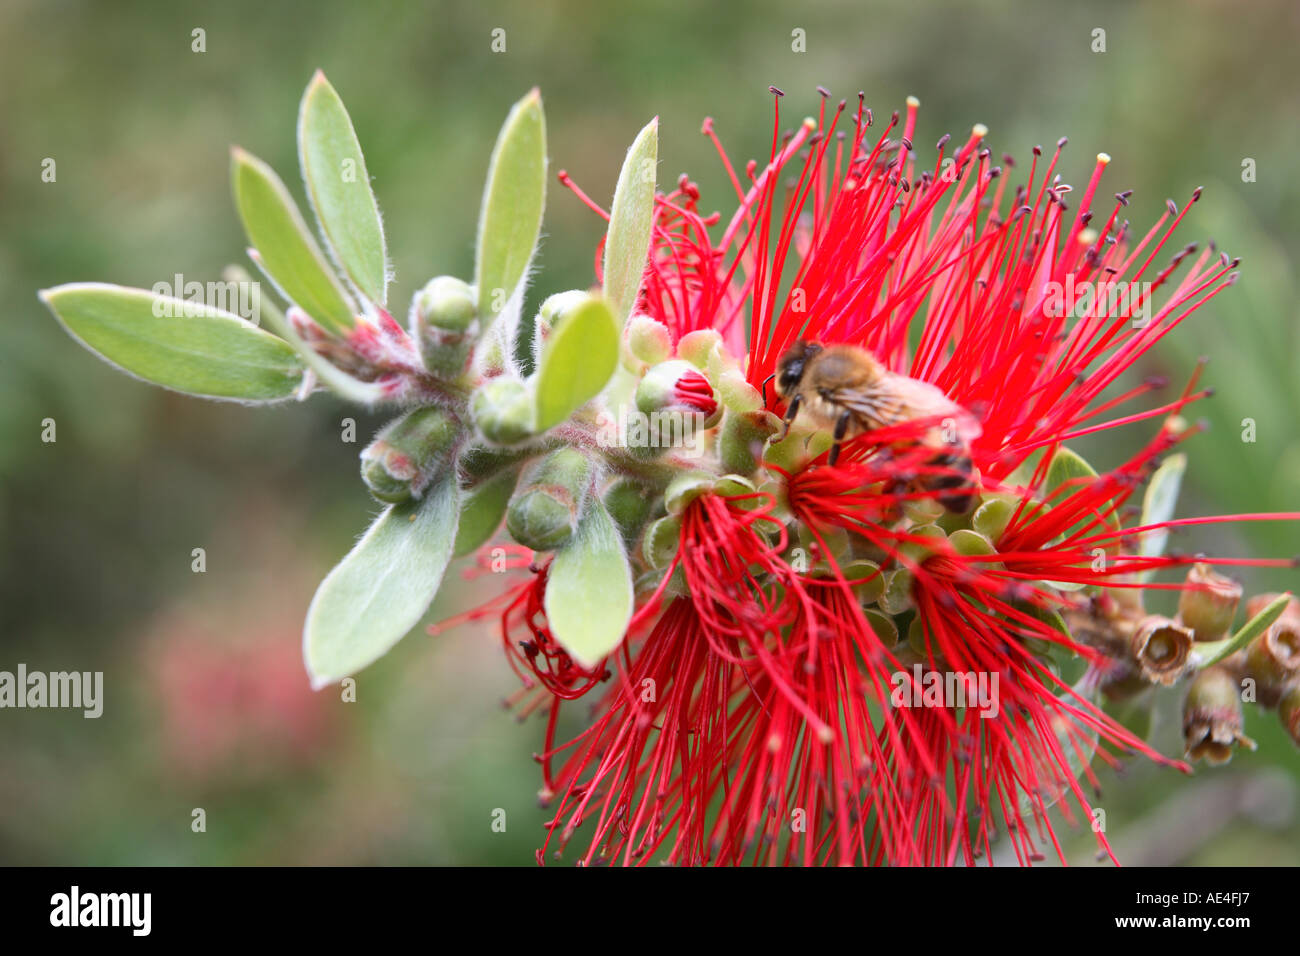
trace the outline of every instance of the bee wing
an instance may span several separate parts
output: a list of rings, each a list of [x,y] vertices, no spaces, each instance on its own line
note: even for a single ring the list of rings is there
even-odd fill
[[[826,397],[832,402],[852,412],[863,430],[875,430],[921,419],[936,419],[935,424],[946,423],[950,418],[959,442],[971,442],[983,432],[978,422],[966,409],[950,400],[940,389],[930,383],[888,372],[874,387],[853,389],[841,388]]]

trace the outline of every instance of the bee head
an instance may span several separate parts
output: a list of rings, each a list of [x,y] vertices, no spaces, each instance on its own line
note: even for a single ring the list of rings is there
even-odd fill
[[[775,386],[778,395],[784,397],[798,388],[809,360],[822,350],[822,345],[802,339],[785,352],[778,362]]]

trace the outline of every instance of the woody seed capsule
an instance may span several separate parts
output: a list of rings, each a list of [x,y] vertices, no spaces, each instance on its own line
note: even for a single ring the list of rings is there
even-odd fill
[[[1201,642],[1218,640],[1226,634],[1231,626],[1243,592],[1242,586],[1226,576],[1216,573],[1207,563],[1196,563],[1187,575],[1185,590],[1181,591],[1178,616],[1183,625],[1192,629],[1196,641]]]

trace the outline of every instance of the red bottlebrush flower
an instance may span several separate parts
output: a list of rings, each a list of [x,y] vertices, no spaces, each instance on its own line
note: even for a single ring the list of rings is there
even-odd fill
[[[931,167],[915,157],[916,100],[871,142],[872,113],[861,102],[848,120],[843,102],[782,137],[778,110],[768,162],[739,174],[717,145],[739,201],[730,219],[700,213],[700,190],[685,177],[657,202],[650,256],[636,311],[665,325],[674,341],[703,330],[715,331],[753,389],[762,389],[795,342],[844,343],[869,351],[889,374],[930,384],[975,421],[964,456],[936,456],[933,421],[904,417],[854,436],[833,468],[822,453],[764,461],[767,482],[751,493],[707,489],[678,511],[679,546],[606,668],[550,679],[533,664],[552,655],[541,620],[545,570],[517,592],[502,622],[508,645],[518,634],[531,671],[550,690],[542,795],[555,811],[539,861],[581,837],[580,863],[970,864],[989,856],[995,834],[1005,833],[1022,864],[1062,851],[1046,814],[1058,802],[1069,819],[1090,817],[1091,762],[1134,752],[1181,769],[1108,717],[1098,700],[1141,672],[1127,650],[1142,615],[1140,594],[1151,571],[1194,562],[1276,564],[1162,555],[1140,544],[1168,527],[1220,518],[1122,525],[1127,504],[1163,454],[1195,431],[1175,416],[1202,393],[1191,383],[1175,402],[1104,421],[1113,408],[1160,386],[1153,380],[1105,401],[1102,394],[1166,333],[1235,280],[1237,260],[1189,245],[1162,267],[1152,267],[1186,212],[1173,206],[1139,239],[1121,217],[1128,192],[1096,227],[1093,204],[1108,157],[1102,153],[1077,204],[1056,172],[1064,139],[1047,160],[1037,147],[1022,186],[992,163],[981,125],[954,152],[944,136]],[[1061,445],[1075,437],[1155,416],[1167,421],[1148,448],[1108,473],[1054,468]],[[590,726],[569,742],[556,740],[561,702],[590,692],[606,677]],[[956,472],[984,504],[972,518],[944,511]],[[561,181],[605,216],[562,172]]]
[[[707,417],[717,411],[717,401],[714,396],[712,387],[706,378],[698,372],[690,372],[683,375],[677,380],[673,394],[677,402],[702,413]]]

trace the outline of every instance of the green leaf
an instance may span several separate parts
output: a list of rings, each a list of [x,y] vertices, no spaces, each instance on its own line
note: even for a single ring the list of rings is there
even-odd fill
[[[621,170],[612,205],[604,253],[603,281],[605,293],[620,328],[632,313],[644,274],[650,249],[654,214],[654,198],[656,183],[658,117],[642,129],[629,149]]]
[[[308,345],[281,311],[261,291],[261,287],[242,266],[232,265],[223,270],[223,277],[228,281],[249,283],[253,286],[256,305],[265,325],[291,345],[309,370],[315,374],[320,382],[346,400],[369,406],[379,404],[386,396],[383,385],[373,382],[364,382],[349,375],[327,360]]]
[[[221,310],[144,290],[97,283],[72,283],[41,291],[40,297],[70,334],[97,355],[133,376],[170,389],[203,397],[250,402],[270,402],[291,398],[303,383],[304,365],[289,344],[237,316]]]
[[[1086,487],[1088,481],[1078,481],[1078,479],[1095,479],[1098,473],[1078,454],[1067,448],[1062,447],[1057,450],[1049,464],[1045,479],[1045,490],[1046,496],[1069,481],[1077,482],[1054,500],[1058,501]]]
[[[451,557],[457,531],[459,489],[452,471],[437,478],[420,500],[388,507],[353,548],[321,583],[308,611],[304,632],[304,659],[315,690],[350,676],[381,657],[418,623],[433,601]]]
[[[594,667],[620,644],[633,611],[633,587],[629,564],[619,532],[600,499],[593,498],[588,503],[573,538],[558,551],[549,569],[544,602],[547,619],[553,636],[578,663],[587,668]]]
[[[387,270],[385,241],[378,206],[374,197],[361,148],[345,105],[319,69],[308,84],[301,103],[298,128],[298,150],[308,194],[327,244],[345,273],[366,298],[380,305],[386,304]]]
[[[600,298],[593,297],[573,308],[553,330],[544,345],[536,378],[536,431],[542,431],[558,424],[601,391],[610,379],[619,362],[619,329],[609,308]]]
[[[539,239],[545,199],[546,155],[545,123],[539,91],[535,88],[512,108],[501,130],[492,154],[481,206],[476,257],[475,283],[477,288],[479,314],[487,324],[511,300],[524,277]]]
[[[1010,496],[999,495],[995,496],[986,496],[982,504],[977,508],[972,517],[972,525],[975,532],[994,544],[1000,539],[1016,512],[1017,506]],[[1022,514],[1029,514],[1028,505]]]
[[[329,331],[344,334],[353,326],[356,309],[312,236],[297,207],[281,180],[269,166],[236,146],[232,151],[232,184],[236,205],[248,239],[257,252],[255,260],[283,294]]]
[[[1060,447],[1049,463],[1044,482],[1044,497],[1052,497],[1053,492],[1063,488],[1061,493],[1052,498],[1051,507],[1058,507],[1072,496],[1086,489],[1091,482],[1097,479],[1098,473],[1080,456],[1068,448]],[[1066,540],[1088,528],[1086,535],[1099,534],[1100,530],[1090,516],[1084,516],[1064,533],[1059,540]],[[1086,585],[1077,582],[1065,581],[1048,581],[1053,586],[1064,591],[1079,591]],[[1119,524],[1117,517],[1112,513],[1100,522],[1105,526],[1118,530]]]
[[[1150,480],[1144,494],[1141,525],[1156,524],[1170,520],[1174,513],[1187,460],[1186,456],[1180,453],[1168,457],[1157,469]],[[1138,554],[1145,557],[1157,557],[1164,553],[1169,533],[1167,529],[1162,528],[1144,533],[1140,536],[1137,548]],[[1153,572],[1142,572],[1139,579],[1146,580]]]
[[[1290,592],[1281,594],[1255,616],[1245,623],[1241,629],[1233,635],[1219,641],[1199,643],[1193,646],[1194,666],[1198,669],[1204,669],[1218,663],[1238,650],[1246,646],[1275,623],[1282,616],[1292,599]]]
[[[519,468],[507,468],[482,483],[469,494],[461,511],[454,551],[455,556],[461,557],[472,553],[489,541],[500,528],[516,484],[519,472]]]

